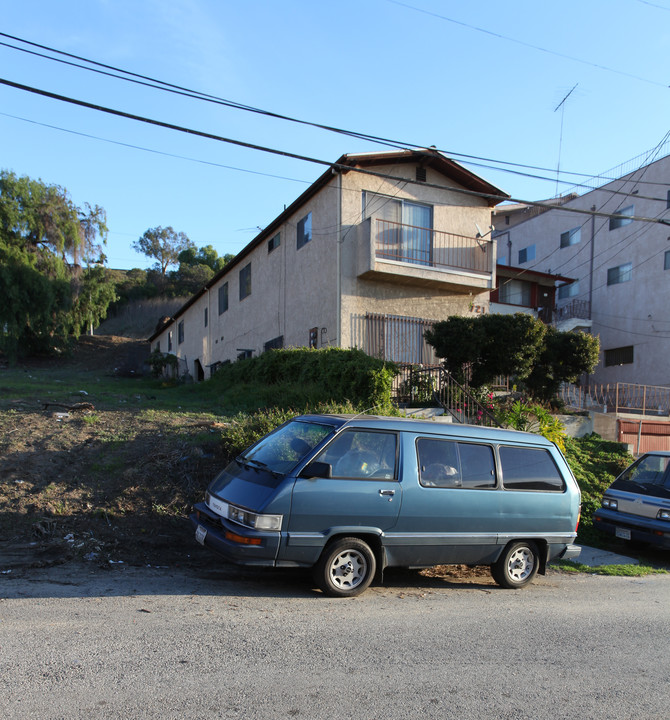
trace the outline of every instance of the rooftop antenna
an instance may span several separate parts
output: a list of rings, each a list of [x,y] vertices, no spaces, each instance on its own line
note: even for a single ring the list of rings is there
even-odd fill
[[[578,85],[577,82],[556,107],[554,111],[555,112],[561,109],[561,122],[560,127],[559,150],[557,168],[556,190],[555,194],[557,198],[559,195],[559,183],[560,165],[562,145],[563,128],[563,124],[565,104],[570,95],[571,95]]]

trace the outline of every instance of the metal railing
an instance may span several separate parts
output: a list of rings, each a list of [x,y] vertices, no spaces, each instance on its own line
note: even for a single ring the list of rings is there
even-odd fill
[[[492,273],[492,246],[489,241],[461,235],[398,223],[376,218],[375,254],[377,259],[385,259],[439,269],[451,268],[488,274]]]
[[[426,366],[420,367],[408,365],[403,367],[395,380],[394,391],[398,402],[412,405],[436,402],[458,423],[481,425],[492,427],[501,427],[492,412],[474,397],[467,386],[461,385],[441,365]]]
[[[602,412],[626,413],[661,416],[670,416],[670,388],[663,386],[653,386],[625,383],[613,383],[611,384],[592,384],[585,388],[563,383],[559,392],[559,396],[567,408],[583,410],[594,410]]]
[[[566,304],[554,309],[553,318],[553,322],[558,322],[571,319],[591,319],[591,303],[587,300],[581,300],[575,299]]]

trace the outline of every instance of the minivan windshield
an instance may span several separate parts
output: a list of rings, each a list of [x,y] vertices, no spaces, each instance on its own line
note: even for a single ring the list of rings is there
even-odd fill
[[[289,471],[302,460],[318,445],[337,429],[334,425],[298,420],[294,420],[282,426],[258,442],[255,446],[238,456],[237,461],[247,464],[252,467],[265,469],[274,474],[284,474]]]

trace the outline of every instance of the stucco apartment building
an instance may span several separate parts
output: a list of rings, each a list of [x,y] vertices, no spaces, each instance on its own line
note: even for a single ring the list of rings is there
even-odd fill
[[[591,380],[596,383],[634,383],[648,385],[670,385],[670,226],[634,218],[670,221],[670,155],[646,163],[579,196],[571,195],[553,203],[561,207],[543,210],[521,205],[501,205],[493,212],[498,262],[533,270],[572,278],[558,286],[554,319],[560,329],[583,329],[601,337],[601,358]],[[589,211],[595,214],[580,214],[573,210]]]
[[[496,245],[489,232],[491,208],[507,196],[500,190],[432,148],[343,155],[150,338],[152,349],[178,356],[181,374],[187,372],[197,380],[205,379],[221,363],[283,347],[357,347],[374,356],[401,362],[425,363],[436,361],[422,334],[428,324],[454,314],[469,315],[488,311],[490,293],[495,287]]]

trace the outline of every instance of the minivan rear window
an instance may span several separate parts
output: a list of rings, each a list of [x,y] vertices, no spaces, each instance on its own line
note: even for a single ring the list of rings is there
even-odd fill
[[[565,488],[565,483],[558,469],[548,451],[541,449],[505,446],[500,446],[499,451],[504,487],[509,490],[533,490],[562,492]]]

